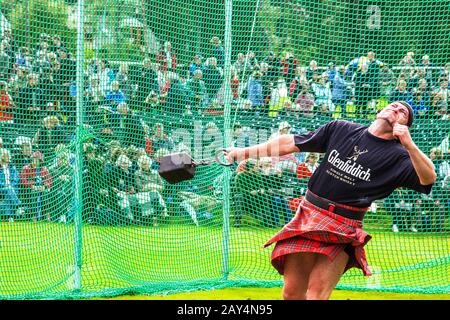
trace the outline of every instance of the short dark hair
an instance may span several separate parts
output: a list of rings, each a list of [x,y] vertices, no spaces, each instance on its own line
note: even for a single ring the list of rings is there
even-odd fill
[[[399,101],[399,103],[406,107],[408,110],[409,111],[408,118],[407,126],[410,127],[411,127],[412,124],[414,119],[414,112],[411,106],[408,102],[403,101]]]

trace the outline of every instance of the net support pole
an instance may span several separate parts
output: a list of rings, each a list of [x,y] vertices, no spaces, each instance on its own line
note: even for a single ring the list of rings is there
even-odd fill
[[[231,30],[232,16],[232,10],[233,0],[225,0],[225,25],[224,48],[225,57],[224,76],[224,83],[223,83],[225,95],[224,104],[224,147],[231,147],[231,130],[230,126],[231,104],[231,89],[230,85],[231,75],[231,60],[232,40]],[[229,272],[229,252],[230,230],[230,219],[229,215],[230,211],[230,182],[231,172],[229,168],[225,166],[223,173],[223,252],[223,279],[227,281]]]
[[[75,186],[75,195],[76,207],[74,219],[74,225],[75,229],[74,236],[74,290],[81,290],[82,249],[82,183],[83,161],[82,154],[83,150],[82,145],[83,109],[84,75],[84,0],[78,0],[78,9],[77,13],[78,17],[77,34],[77,40],[76,55],[77,59],[76,64],[76,138],[75,142],[76,150],[76,157],[74,174]]]

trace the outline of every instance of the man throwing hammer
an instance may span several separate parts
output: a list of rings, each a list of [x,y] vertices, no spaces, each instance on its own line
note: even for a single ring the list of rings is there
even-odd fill
[[[229,162],[241,161],[248,158],[280,156],[296,152],[313,152],[326,153],[323,160],[308,182],[308,191],[299,206],[295,217],[277,234],[268,241],[265,246],[277,242],[272,254],[272,264],[284,278],[283,299],[328,299],[343,274],[352,267],[360,268],[365,276],[371,275],[363,248],[372,237],[362,230],[364,216],[373,201],[385,198],[397,188],[402,187],[410,188],[418,192],[429,194],[436,179],[435,169],[432,162],[416,145],[410,136],[409,129],[413,122],[413,111],[410,105],[402,100],[390,104],[379,112],[370,127],[346,121],[333,121],[310,133],[299,135],[286,134],[257,145],[246,148],[233,148],[226,151],[225,156]]]

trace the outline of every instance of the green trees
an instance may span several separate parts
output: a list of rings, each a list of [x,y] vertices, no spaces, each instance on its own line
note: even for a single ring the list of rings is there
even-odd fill
[[[284,50],[292,50],[302,65],[315,58],[322,66],[330,61],[344,63],[371,50],[375,51],[382,60],[389,64],[397,64],[408,51],[414,51],[417,57],[427,53],[435,63],[444,64],[450,60],[448,48],[450,44],[450,0],[361,0],[355,1],[327,0],[233,0],[233,45],[232,60],[240,52],[245,52],[249,44],[252,24],[256,12],[256,23],[250,46],[257,56],[263,56],[268,50],[280,53]],[[152,32],[160,42],[171,41],[180,61],[188,64],[196,53],[209,54],[211,36],[217,36],[223,40],[225,26],[224,9],[225,1],[175,0],[86,0],[85,16],[86,26],[92,29],[90,33],[94,38],[103,27],[102,16],[107,16],[108,29],[116,41],[110,49],[117,48],[116,53],[123,50],[126,56],[132,56],[130,45],[125,43],[119,24],[126,18],[136,18]],[[77,13],[70,15],[70,8],[74,8],[75,1],[51,0],[0,0],[1,10],[11,24],[14,38],[20,45],[32,46],[38,41],[40,33],[58,34],[72,52],[75,47],[76,31],[70,21]]]
[[[424,54],[428,54],[435,63],[444,64],[450,60],[449,51],[444,49],[450,45],[450,26],[448,22],[450,15],[450,1],[446,0],[439,1],[435,0],[424,1],[420,0],[368,0],[350,1],[328,0],[290,1],[266,0],[260,15],[263,24],[270,32],[273,49],[278,50],[288,47],[292,49],[302,64],[314,59],[323,65],[330,61],[338,63],[345,63],[354,58],[367,53],[367,50],[374,50],[382,60],[389,64],[397,64],[408,51],[414,51],[419,59]]]
[[[11,24],[12,34],[18,46],[22,46],[33,47],[39,40],[40,33],[46,33],[50,35],[59,35],[62,41],[68,48],[72,52],[75,48],[76,30],[70,29],[68,22],[68,6],[62,1],[49,1],[30,0],[26,1],[9,1],[7,13],[7,18]]]

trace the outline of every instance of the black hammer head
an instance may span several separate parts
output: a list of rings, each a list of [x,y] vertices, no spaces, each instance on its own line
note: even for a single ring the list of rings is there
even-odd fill
[[[193,160],[188,153],[181,152],[179,153],[175,153],[165,156],[160,159],[160,166],[158,172],[161,177],[171,184],[174,184],[186,180],[193,179],[195,172],[195,164]]]

